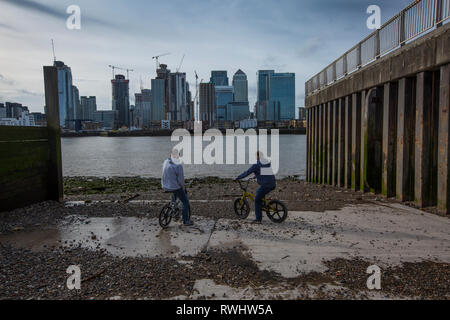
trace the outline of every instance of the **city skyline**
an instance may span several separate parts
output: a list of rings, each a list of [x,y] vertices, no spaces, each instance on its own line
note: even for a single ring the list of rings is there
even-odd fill
[[[49,65],[53,62],[50,38],[55,40],[57,59],[65,62],[73,71],[73,84],[77,86],[82,96],[97,96],[99,110],[107,110],[111,104],[110,89],[111,70],[107,66],[111,64],[136,70],[130,76],[130,103],[134,105],[134,93],[139,92],[141,77],[145,88],[150,88],[150,79],[155,78],[155,65],[151,56],[165,52],[172,52],[159,61],[176,69],[185,53],[181,72],[186,72],[193,94],[195,81],[194,69],[207,82],[212,70],[226,70],[231,76],[240,68],[247,74],[249,83],[249,100],[251,108],[256,102],[257,70],[271,69],[296,73],[296,107],[302,106],[304,94],[304,82],[333,59],[336,51],[343,52],[362,37],[370,33],[365,24],[367,17],[365,10],[369,4],[381,5],[383,22],[410,1],[328,1],[327,5],[313,1],[263,1],[218,1],[186,3],[175,1],[168,3],[155,3],[136,1],[131,5],[122,1],[109,5],[102,1],[78,1],[82,12],[82,29],[78,31],[67,30],[65,26],[67,4],[59,1],[2,0],[0,4],[2,23],[0,27],[0,40],[7,49],[0,52],[0,101],[17,101],[29,106],[31,111],[43,111],[44,100],[43,91],[42,65]],[[158,16],[163,13],[177,22],[168,29]],[[143,12],[148,12],[149,19],[144,19]],[[209,12],[206,18],[202,17],[204,12]],[[129,10],[120,10],[127,5]],[[342,30],[337,35],[333,30]]]

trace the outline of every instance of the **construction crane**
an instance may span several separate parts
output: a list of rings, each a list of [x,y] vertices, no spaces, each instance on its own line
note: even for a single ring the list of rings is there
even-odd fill
[[[129,72],[134,72],[134,70],[132,69],[121,69],[124,70],[127,72],[127,78],[129,81]]]
[[[112,68],[113,80],[115,77],[115,69],[122,70],[127,72],[127,78],[129,81],[129,72],[133,72],[135,70],[131,69],[126,69],[111,65],[108,66],[111,68]]]
[[[163,54],[152,57],[152,59],[156,60],[156,69],[158,69],[160,65],[159,62],[159,58],[165,56],[170,55],[170,53],[166,53],[164,54]]]
[[[185,55],[184,53],[183,56],[179,65],[179,66],[176,71],[178,73],[181,68],[184,61]]]
[[[111,65],[108,66],[111,68],[112,68],[112,79],[116,78],[115,77],[115,69],[119,69],[115,66]]]

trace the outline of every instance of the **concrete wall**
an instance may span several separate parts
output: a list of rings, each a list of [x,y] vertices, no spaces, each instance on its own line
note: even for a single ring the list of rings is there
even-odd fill
[[[57,72],[55,67],[44,67],[44,72],[47,112],[47,119],[48,127],[16,127],[0,126],[0,212],[22,207],[35,203],[48,200],[61,201],[63,196],[62,189],[62,174],[59,117],[58,105]]]
[[[0,126],[0,211],[5,211],[37,202],[47,200],[49,196],[48,188],[49,154],[48,133],[47,128],[29,127],[12,127]]]
[[[447,24],[366,67],[305,98],[308,114],[308,159],[307,178],[309,182],[324,183],[366,192],[380,193],[388,197],[396,197],[402,201],[413,201],[420,207],[436,206],[444,213],[450,213],[450,137],[449,133],[450,121],[449,109],[450,61],[450,24]]]

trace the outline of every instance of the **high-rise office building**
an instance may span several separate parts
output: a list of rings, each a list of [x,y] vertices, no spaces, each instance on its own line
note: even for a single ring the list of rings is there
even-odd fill
[[[272,70],[260,70],[258,73],[258,91],[257,89],[258,102],[271,101],[280,103],[280,108],[279,112],[280,116],[280,120],[290,120],[295,119],[295,73],[276,73]],[[267,106],[273,103],[266,103]],[[271,115],[271,112],[267,113]]]
[[[210,125],[208,126],[213,126],[214,124],[216,106],[216,102],[215,85],[212,83],[200,83],[199,98],[200,103],[199,110],[199,120],[206,122]]]
[[[166,88],[165,83],[167,82],[163,79],[151,79],[151,88],[152,93],[151,102],[151,117],[152,121],[158,121],[165,120],[165,106]]]
[[[130,112],[129,89],[129,80],[125,79],[125,76],[121,75],[116,75],[114,80],[111,80],[112,86],[112,110],[117,111],[117,125],[119,128],[123,126],[130,127]]]
[[[227,117],[227,113],[226,108],[229,103],[233,102],[234,96],[234,91],[232,86],[215,86],[216,105],[215,118],[214,120],[219,121],[225,121]]]
[[[135,93],[135,98],[134,119],[133,126],[140,128],[149,127],[151,119],[151,114],[152,92],[150,89],[142,89],[140,93]]]
[[[227,71],[212,71],[211,74],[210,82],[217,86],[228,86],[229,84],[229,80],[227,75]]]
[[[192,94],[190,90],[190,87],[188,82],[186,82],[186,93],[187,111],[187,119],[185,120],[194,120],[194,107],[192,99]]]
[[[234,96],[234,102],[248,102],[248,84],[247,75],[240,69],[234,74],[233,78]]]
[[[178,73],[169,73],[169,110],[167,120],[171,120],[186,121],[188,117],[188,104],[186,99],[187,97],[186,74],[177,72]]]
[[[226,109],[227,113],[226,120],[229,121],[239,121],[247,119],[251,118],[250,117],[249,103],[247,102],[232,102],[228,104],[227,105]]]
[[[257,76],[258,81],[257,92],[257,101],[265,101],[270,99],[270,76],[274,74],[274,70],[259,70]]]
[[[53,65],[57,68],[58,80],[58,89],[59,103],[60,123],[61,127],[68,127],[75,117],[72,94],[72,77],[71,68],[67,66],[61,61],[55,61]]]
[[[269,101],[265,100],[267,101],[259,101],[257,102],[255,107],[256,119],[259,121],[280,121],[281,106],[279,101],[273,101],[269,100]]]
[[[87,97],[83,95],[80,99],[81,109],[82,110],[81,115],[81,120],[88,121],[94,121],[94,114],[97,110],[96,97],[94,96]]]
[[[79,91],[77,87],[76,86],[72,86],[72,95],[74,111],[74,120],[78,120],[82,119],[83,112],[82,112],[80,100]]]
[[[22,114],[22,112],[27,111],[28,111],[28,108],[23,106],[19,103],[6,102],[5,104],[6,118],[19,118]]]
[[[164,110],[163,115],[161,120],[168,120],[170,116],[169,112],[170,100],[169,102],[170,97],[169,92],[169,83],[170,73],[171,73],[166,64],[160,64],[159,69],[157,69],[157,75],[156,79],[163,80],[164,80],[164,91],[165,89],[164,96]]]
[[[116,112],[111,110],[100,110],[102,111],[98,111],[94,112],[94,118],[93,120],[102,124],[103,129],[107,130],[111,130],[114,129],[116,116]]]
[[[2,118],[6,118],[6,108],[4,104],[2,103],[0,103],[0,119]]]

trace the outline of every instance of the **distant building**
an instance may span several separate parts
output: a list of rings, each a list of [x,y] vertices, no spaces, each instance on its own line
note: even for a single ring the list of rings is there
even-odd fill
[[[169,67],[165,64],[160,64],[159,69],[157,69],[157,75],[156,79],[163,80],[164,80],[164,99],[163,103],[164,107],[163,115],[161,120],[166,120],[170,117],[169,112],[169,107],[170,103],[169,98],[169,86],[170,70],[166,67]]]
[[[302,107],[300,107],[299,109],[298,107],[299,113],[299,120],[304,121],[306,120],[306,108]]]
[[[2,118],[6,118],[6,106],[5,108],[4,104],[0,104],[0,119]]]
[[[116,112],[115,111],[107,110],[100,110],[102,111],[98,111],[94,112],[94,122],[101,123],[102,128],[106,130],[110,130],[114,129],[116,116]]]
[[[291,120],[295,119],[295,73],[275,73],[274,70],[260,70],[258,73],[258,86],[257,91],[258,103],[268,101],[279,102],[280,110],[279,109],[280,116],[280,120]],[[266,103],[267,107],[273,103]]]
[[[149,127],[149,124],[151,120],[152,122],[151,113],[152,93],[153,92],[149,89],[143,89],[141,90],[142,98],[142,114],[144,127]]]
[[[167,82],[163,79],[152,79],[151,82],[152,91],[151,104],[151,117],[152,121],[158,121],[165,120],[165,98],[166,88],[165,83]]]
[[[212,127],[214,123],[216,106],[216,102],[215,85],[212,83],[200,83],[199,98],[200,103],[199,110],[199,120],[208,123]]]
[[[57,68],[58,80],[58,87],[59,105],[60,123],[61,127],[69,128],[75,117],[73,102],[72,92],[72,75],[71,68],[67,66],[61,61],[55,61],[53,65]]]
[[[6,118],[19,118],[22,114],[22,112],[27,111],[28,111],[28,108],[19,103],[6,102],[5,104],[6,112]]]
[[[76,86],[72,86],[72,94],[74,113],[74,120],[77,120],[82,119],[82,110],[80,100],[79,91],[77,87]]]
[[[47,124],[46,115],[43,113],[37,112],[29,114],[34,118],[35,127],[36,126],[47,126]]]
[[[112,86],[112,110],[117,111],[117,124],[119,128],[123,126],[130,127],[130,111],[129,88],[129,80],[125,79],[125,76],[121,75],[116,75],[115,79],[111,80]]]
[[[226,110],[227,114],[226,119],[228,121],[239,121],[247,119],[251,118],[250,117],[249,103],[247,102],[232,102],[227,104]]]
[[[151,89],[142,89],[140,93],[135,93],[135,105],[133,119],[134,117],[133,126],[139,128],[150,127],[151,115],[152,93]]]
[[[176,121],[184,121],[188,120],[188,110],[189,106],[187,100],[187,92],[186,73],[180,73],[169,73],[169,108],[167,118],[167,120]]]
[[[261,101],[257,102],[255,111],[256,113],[256,119],[259,121],[280,121],[281,119],[281,105],[279,101]]]
[[[233,78],[234,98],[233,102],[248,102],[248,84],[247,75],[240,69],[234,74]]]
[[[87,96],[82,96],[80,100],[81,100],[81,117],[80,119],[84,121],[93,121],[94,119],[94,114],[97,110],[96,98],[95,96],[85,97]]]
[[[214,121],[225,121],[227,117],[226,108],[229,103],[233,102],[234,96],[234,91],[232,86],[219,86],[215,85],[216,106],[215,117]]]
[[[194,105],[192,99],[192,95],[190,91],[190,87],[188,82],[186,82],[186,93],[187,111],[187,116],[186,120],[188,121],[190,120],[194,120]]]
[[[227,75],[227,71],[212,71],[211,74],[210,82],[217,86],[229,86],[229,80]]]
[[[13,117],[9,118],[9,117],[4,118],[0,118],[0,125],[3,126],[35,126],[34,116],[30,115],[28,110],[23,110],[20,115],[19,117]]]

